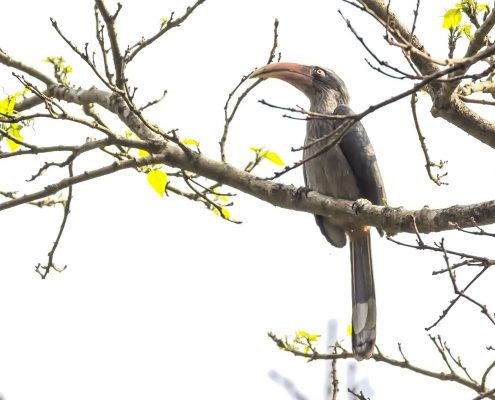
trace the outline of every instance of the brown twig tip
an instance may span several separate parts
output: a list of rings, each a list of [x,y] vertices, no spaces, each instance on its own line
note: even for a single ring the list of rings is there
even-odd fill
[[[347,389],[348,393],[352,394],[356,399],[361,400],[370,400],[370,398],[365,396],[361,390],[359,393],[358,393],[350,388]]]

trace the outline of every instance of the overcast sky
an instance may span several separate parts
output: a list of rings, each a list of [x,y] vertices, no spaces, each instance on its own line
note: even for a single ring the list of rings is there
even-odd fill
[[[33,269],[38,262],[44,262],[60,223],[61,208],[41,210],[26,206],[0,213],[0,322],[0,391],[6,400],[209,399],[290,399],[289,394],[267,376],[271,369],[292,380],[309,400],[323,399],[326,365],[322,362],[307,363],[278,350],[265,333],[290,334],[299,329],[322,334],[320,349],[324,352],[328,320],[337,320],[337,336],[346,348],[351,348],[347,328],[352,313],[348,249],[333,249],[321,235],[311,215],[279,209],[239,193],[230,212],[242,225],[227,223],[199,205],[175,196],[159,198],[148,185],[145,176],[128,171],[76,186],[68,227],[55,260],[67,270],[42,281]],[[148,119],[166,129],[179,128],[182,136],[200,140],[203,153],[218,159],[218,144],[223,128],[223,105],[227,95],[245,73],[265,64],[272,44],[273,19],[280,19],[279,44],[283,60],[330,67],[344,79],[351,95],[351,105],[356,112],[411,87],[411,82],[391,80],[370,69],[363,58],[368,57],[336,11],[340,8],[379,56],[404,67],[400,51],[386,47],[382,28],[354,8],[338,1],[209,0],[185,23],[142,52],[142,58],[128,70],[132,85],[139,87],[137,99],[144,104],[168,89],[166,100],[147,113]],[[374,145],[386,187],[389,205],[415,209],[427,205],[438,207],[495,199],[493,151],[444,121],[431,118],[429,97],[419,94],[418,112],[433,160],[448,160],[448,186],[438,187],[428,181],[407,98],[368,116],[363,122]],[[395,343],[400,342],[410,361],[439,371],[443,367],[423,328],[433,322],[453,296],[448,276],[432,277],[431,272],[443,265],[442,257],[398,247],[373,233],[373,249],[378,308],[378,345],[383,352],[400,359]],[[64,33],[82,48],[87,41],[96,50],[92,1],[25,0],[3,6],[1,49],[50,74],[50,67],[41,59],[62,54],[75,69],[70,78],[75,87],[100,85],[91,72],[53,31],[48,17],[55,17]],[[304,122],[282,118],[282,112],[260,105],[259,98],[284,106],[308,106],[303,94],[280,81],[265,81],[245,101],[231,127],[228,160],[242,168],[252,155],[249,146],[264,146],[278,152],[288,164],[301,156],[289,150],[302,144],[305,131]],[[358,363],[357,379],[369,381],[374,399],[463,398],[475,397],[469,391],[369,361]],[[441,334],[477,377],[491,361],[483,348],[493,344],[493,327],[471,305],[461,303],[433,333]],[[119,35],[124,47],[155,32],[164,16],[175,10],[179,16],[188,3],[184,1],[124,1],[119,18]],[[447,32],[441,28],[443,14],[453,0],[422,3],[416,32],[437,58],[446,58]],[[74,143],[92,133],[79,127],[39,120],[25,135],[27,141],[46,143]],[[20,182],[32,176],[40,160],[21,163],[2,163],[0,190],[35,190]],[[446,245],[490,256],[493,243],[456,234],[425,236],[431,242],[446,236]],[[416,1],[392,1],[392,7],[409,24]],[[1,87],[6,94],[19,90],[18,81],[1,65]],[[77,172],[110,162],[104,157],[84,157],[75,166]],[[488,302],[493,273],[475,288],[481,299]],[[301,169],[284,176],[281,182],[303,185]],[[266,162],[255,172],[264,177],[278,167]],[[347,366],[354,361],[338,363],[344,393]],[[36,187],[42,187],[60,176],[54,173],[42,178]],[[400,240],[414,241],[411,235],[399,235]]]

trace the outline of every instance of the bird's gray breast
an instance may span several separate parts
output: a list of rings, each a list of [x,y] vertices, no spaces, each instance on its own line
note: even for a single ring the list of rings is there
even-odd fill
[[[316,157],[309,160],[303,166],[305,182],[307,187],[322,194],[338,198],[353,200],[360,198],[360,192],[356,178],[352,169],[340,146],[337,144]],[[331,121],[327,121],[309,120],[307,126],[307,133],[305,141],[305,149],[303,155],[305,160],[309,158],[323,149],[329,143],[325,140],[317,142],[322,137],[329,134],[333,129],[333,125]],[[330,218],[315,215],[316,222],[320,228],[321,232],[331,244],[337,247],[344,247],[346,243],[345,227],[336,225]]]
[[[325,195],[344,199],[353,200],[359,198],[360,193],[354,173],[340,146],[336,145],[331,148],[320,155],[308,161],[304,165],[304,171],[307,187]],[[324,136],[329,134],[333,129],[331,121],[309,120],[307,126],[307,133],[305,141],[304,160],[322,150],[328,144],[325,140],[315,143],[319,139]]]

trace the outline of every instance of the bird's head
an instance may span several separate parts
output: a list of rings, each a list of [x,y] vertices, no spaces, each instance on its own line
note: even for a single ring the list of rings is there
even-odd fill
[[[257,69],[250,75],[250,78],[259,78],[263,79],[270,78],[277,78],[289,83],[304,93],[309,99],[311,103],[311,109],[317,111],[331,111],[341,104],[348,104],[349,100],[349,96],[344,83],[334,72],[328,69],[317,66],[309,66],[292,63],[273,63]]]

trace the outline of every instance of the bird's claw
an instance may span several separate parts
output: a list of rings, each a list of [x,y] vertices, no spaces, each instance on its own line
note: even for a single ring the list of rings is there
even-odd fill
[[[353,203],[352,208],[355,213],[355,214],[359,214],[365,207],[372,204],[369,200],[363,198],[359,198],[361,199],[358,199]]]
[[[304,194],[304,196],[308,196],[306,195],[312,190],[309,188],[304,186],[300,186],[302,187],[297,188],[295,192],[294,197],[301,198]]]

